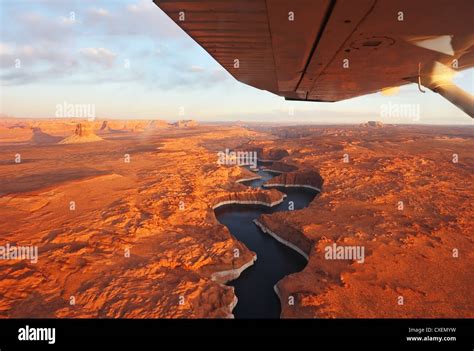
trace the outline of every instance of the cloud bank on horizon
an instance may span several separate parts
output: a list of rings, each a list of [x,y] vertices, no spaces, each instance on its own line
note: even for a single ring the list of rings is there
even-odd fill
[[[336,103],[289,102],[280,97],[248,86],[235,80],[197,44],[165,15],[151,0],[73,0],[69,1],[57,0],[26,1],[2,0],[0,8],[0,78],[2,86],[0,112],[4,115],[20,117],[54,117],[56,106],[65,102],[76,104],[94,104],[99,118],[175,119],[190,118],[206,121],[223,121],[230,120],[317,123],[357,123],[369,120],[379,120],[388,123],[472,124],[473,120],[432,91],[422,95],[415,85],[401,87],[398,94],[387,96],[379,93]],[[454,81],[469,92],[474,93],[474,70],[460,72]],[[395,110],[399,106],[406,106],[411,113],[404,115]]]

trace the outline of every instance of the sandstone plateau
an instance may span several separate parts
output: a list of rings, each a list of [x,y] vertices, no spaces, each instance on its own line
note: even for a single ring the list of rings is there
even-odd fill
[[[254,263],[255,255],[215,219],[214,208],[223,203],[278,203],[285,195],[271,185],[305,185],[323,189],[306,209],[262,215],[258,220],[260,226],[299,248],[309,259],[303,271],[287,276],[277,284],[283,318],[394,317],[474,317],[474,250],[473,233],[474,127],[386,126],[371,129],[364,126],[246,127],[182,123],[180,129],[165,122],[81,121],[0,119],[0,244],[31,245],[39,247],[38,263],[25,260],[0,260],[0,317],[221,318],[232,317],[232,310],[237,302],[233,287],[224,285]],[[283,173],[269,181],[264,189],[250,189],[237,181],[256,177],[244,167],[219,165],[216,154],[226,149],[257,150],[261,160],[278,160],[267,167]],[[365,246],[365,262],[325,259],[325,247],[333,244]],[[86,143],[58,143],[91,135],[100,139]],[[294,297],[295,304],[287,304],[289,295]],[[235,248],[241,253],[237,259],[233,255]]]

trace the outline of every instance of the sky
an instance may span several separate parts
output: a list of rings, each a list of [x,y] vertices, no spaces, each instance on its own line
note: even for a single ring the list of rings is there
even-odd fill
[[[473,124],[473,120],[439,95],[428,91],[422,95],[415,84],[403,86],[397,95],[387,96],[378,93],[335,103],[324,103],[285,101],[283,98],[238,82],[170,19],[150,0],[34,0],[0,0],[0,78],[1,82],[0,113],[4,116],[32,118],[54,118],[59,104],[93,104],[97,118],[138,119],[195,119],[203,121],[264,121],[294,123],[359,123],[376,119],[386,123],[466,124]],[[466,90],[474,94],[474,68],[460,73],[453,80]],[[408,116],[398,116],[382,112],[394,106],[406,105],[414,112]]]

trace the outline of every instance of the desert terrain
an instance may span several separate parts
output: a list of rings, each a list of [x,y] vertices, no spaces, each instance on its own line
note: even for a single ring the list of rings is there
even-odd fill
[[[248,202],[276,203],[284,196],[277,188],[251,189],[237,181],[256,177],[245,167],[218,164],[217,154],[225,150],[257,150],[259,159],[274,161],[271,168],[283,172],[268,184],[322,186],[322,192],[304,209],[263,215],[257,220],[260,227],[299,248],[309,259],[302,271],[287,276],[274,287],[281,301],[281,318],[369,318],[474,317],[474,231],[474,127],[403,126],[372,124],[345,126],[204,125],[191,121],[111,121],[6,119],[0,121],[0,245],[33,246],[38,248],[38,261],[22,259],[0,259],[0,318],[32,317],[82,318],[87,317],[122,318],[230,318],[238,300],[232,287],[225,284],[259,261],[257,256],[215,219],[214,208],[221,203]],[[326,248],[334,246],[358,246],[366,250],[363,262],[352,259],[327,259]]]

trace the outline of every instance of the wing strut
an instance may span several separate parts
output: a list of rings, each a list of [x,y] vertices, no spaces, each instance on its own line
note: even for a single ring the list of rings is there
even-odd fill
[[[430,89],[435,92],[438,93],[456,106],[462,110],[472,118],[474,118],[474,95],[470,94],[453,83],[449,81],[445,81],[447,82],[442,82],[437,85],[433,87],[429,86]]]

